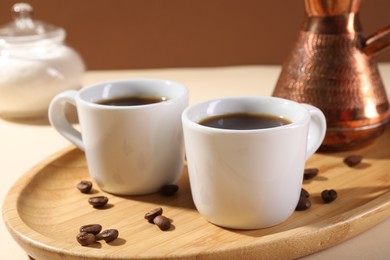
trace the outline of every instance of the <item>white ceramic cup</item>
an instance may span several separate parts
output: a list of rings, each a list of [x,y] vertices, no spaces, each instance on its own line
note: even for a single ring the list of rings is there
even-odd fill
[[[154,79],[127,79],[100,83],[77,91],[65,91],[53,98],[49,108],[49,120],[53,127],[62,135],[76,146],[85,151],[87,163],[90,175],[103,190],[111,193],[125,195],[136,195],[152,193],[158,191],[163,185],[175,183],[182,172],[184,153],[183,135],[180,116],[188,104],[188,91],[186,87],[180,84],[170,81]],[[98,101],[130,96],[143,97],[157,97],[166,98],[166,101],[144,105],[130,106],[114,106],[97,104]],[[81,131],[76,130],[65,117],[65,106],[68,102],[76,107]]]
[[[318,148],[323,141],[326,130],[326,122],[323,113],[318,109],[312,106],[274,97],[225,97],[202,102],[185,109],[182,115],[182,119],[190,183],[192,195],[196,208],[205,219],[217,225],[229,228],[240,229],[255,229],[269,227],[283,222],[294,212],[299,199],[303,177],[305,162]],[[228,130],[209,127],[198,124],[204,119],[215,116],[236,113],[245,113],[266,114],[287,119],[292,122],[286,125],[266,129],[244,130]]]

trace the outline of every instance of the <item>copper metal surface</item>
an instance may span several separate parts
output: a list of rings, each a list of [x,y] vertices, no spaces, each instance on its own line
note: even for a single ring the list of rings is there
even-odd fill
[[[327,119],[328,129],[321,150],[341,150],[357,148],[370,142],[383,132],[389,119],[390,113],[388,99],[375,61],[371,56],[390,44],[389,34],[390,27],[385,28],[367,39],[362,35],[358,15],[358,7],[361,1],[351,0],[347,1],[305,0],[307,16],[293,48],[285,62],[274,90],[273,95],[315,105],[323,111]]]

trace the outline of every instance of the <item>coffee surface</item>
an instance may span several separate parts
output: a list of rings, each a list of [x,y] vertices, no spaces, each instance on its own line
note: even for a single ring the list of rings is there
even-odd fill
[[[124,97],[109,99],[98,101],[97,103],[102,105],[117,106],[134,106],[151,104],[165,101],[166,99],[163,97],[146,97],[134,96],[130,96],[128,97]]]
[[[228,114],[211,117],[205,119],[199,122],[201,125],[215,128],[237,130],[245,130],[262,129],[276,127],[292,123],[289,120],[272,115],[248,113],[238,113],[236,114]]]

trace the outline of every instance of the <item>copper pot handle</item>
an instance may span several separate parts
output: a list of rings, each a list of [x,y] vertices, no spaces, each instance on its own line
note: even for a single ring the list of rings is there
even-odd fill
[[[390,25],[387,26],[378,31],[374,34],[366,38],[364,44],[364,53],[369,56],[372,56],[376,54],[385,49],[385,48],[390,46]]]

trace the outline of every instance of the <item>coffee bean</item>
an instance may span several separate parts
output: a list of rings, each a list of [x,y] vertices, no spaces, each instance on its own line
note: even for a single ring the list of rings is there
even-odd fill
[[[169,185],[165,185],[160,189],[160,193],[166,196],[170,196],[175,195],[179,188],[177,185],[173,184],[167,184]]]
[[[98,224],[88,224],[90,225],[85,225],[81,227],[80,228],[80,232],[84,232],[91,233],[95,235],[97,235],[102,230],[102,226]]]
[[[361,163],[361,162],[363,158],[362,156],[358,155],[353,155],[349,156],[344,159],[344,163],[348,165],[349,167],[353,167]]]
[[[303,188],[301,188],[301,191],[300,196],[303,197],[301,196],[308,198],[310,197],[310,195],[308,191]]]
[[[105,230],[96,236],[98,240],[102,239],[106,241],[108,243],[118,238],[119,234],[118,230],[116,229],[109,229]]]
[[[306,168],[304,171],[304,179],[306,180],[311,179],[317,176],[319,172],[320,171],[316,168]]]
[[[95,208],[100,208],[106,205],[108,201],[108,198],[105,196],[94,196],[96,197],[92,197],[88,199],[88,203],[92,205]]]
[[[156,208],[152,210],[145,214],[144,218],[146,219],[151,223],[153,223],[153,219],[157,216],[162,215],[163,211],[164,210],[160,207],[158,208]]]
[[[304,196],[300,196],[298,203],[295,210],[299,211],[303,211],[309,209],[311,207],[311,203],[309,199],[308,198]]]
[[[153,219],[153,223],[157,225],[160,229],[164,231],[169,229],[171,225],[170,220],[164,216],[160,215],[157,216]]]
[[[77,189],[78,188],[80,192],[85,193],[89,193],[91,191],[92,187],[92,182],[85,180],[80,181],[77,185]]]
[[[337,192],[335,190],[331,189],[332,190],[325,190],[321,192],[321,196],[323,200],[325,203],[329,203],[333,201],[337,198]]]
[[[79,244],[83,246],[87,246],[96,242],[96,236],[94,234],[85,232],[80,232],[76,237],[77,240]]]

